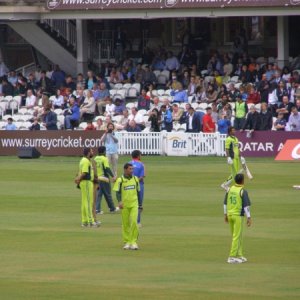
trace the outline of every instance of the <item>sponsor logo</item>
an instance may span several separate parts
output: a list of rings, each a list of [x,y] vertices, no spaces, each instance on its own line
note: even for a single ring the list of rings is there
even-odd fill
[[[177,149],[185,149],[187,146],[187,141],[185,140],[183,140],[179,137],[173,136],[175,137],[169,138],[169,141],[172,141],[172,148]]]
[[[48,0],[47,4],[47,8],[50,9],[54,9],[58,7],[60,5],[61,1],[62,0]]]
[[[300,140],[287,140],[282,149],[277,156],[275,160],[290,161],[296,160],[300,160]]]
[[[297,145],[296,145],[292,151],[292,154],[291,155],[293,159],[300,159],[300,143]]]
[[[135,185],[128,185],[130,186],[126,186],[125,185],[124,190],[134,190],[135,189]]]
[[[178,0],[165,0],[165,6],[169,8],[172,7],[174,7],[178,2]]]

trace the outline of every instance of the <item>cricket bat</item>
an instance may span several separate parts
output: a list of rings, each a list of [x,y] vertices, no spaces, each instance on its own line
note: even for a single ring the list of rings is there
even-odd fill
[[[243,165],[242,163],[242,166],[247,176],[250,180],[254,178],[253,177],[246,163],[246,161]]]

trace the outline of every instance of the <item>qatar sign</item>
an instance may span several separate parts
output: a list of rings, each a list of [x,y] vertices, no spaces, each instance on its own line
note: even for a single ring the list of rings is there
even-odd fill
[[[115,9],[150,9],[185,8],[224,8],[247,7],[284,7],[300,5],[300,0],[46,0],[46,8],[50,10],[92,10]]]

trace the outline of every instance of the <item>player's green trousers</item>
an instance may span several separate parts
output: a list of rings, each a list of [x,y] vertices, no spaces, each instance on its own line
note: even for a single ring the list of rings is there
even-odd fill
[[[82,180],[80,183],[81,194],[82,198],[81,206],[82,222],[84,224],[88,223],[92,223],[94,222],[93,213],[93,184],[91,181],[87,180]]]
[[[229,256],[232,257],[239,257],[243,256],[243,239],[242,235],[243,231],[243,224],[244,218],[240,216],[228,216],[228,221],[230,226],[232,237],[232,241],[231,248]]]
[[[139,231],[137,223],[138,210],[138,206],[134,206],[136,207],[129,207],[131,208],[124,207],[122,210],[122,228],[123,242],[126,243],[131,244],[135,244],[137,241],[139,233]]]
[[[240,160],[239,158],[235,158],[234,160],[233,158],[233,164],[231,165],[230,166],[231,175],[228,178],[228,180],[234,180],[235,176],[239,173],[240,169],[241,169]]]

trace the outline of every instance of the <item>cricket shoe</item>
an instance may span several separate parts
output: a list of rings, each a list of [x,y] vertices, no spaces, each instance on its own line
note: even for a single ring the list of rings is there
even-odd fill
[[[101,225],[101,221],[97,221],[97,220],[94,222],[100,226]]]
[[[242,262],[243,263],[247,262],[248,261],[247,258],[240,256],[242,257],[238,257],[238,260],[239,258]]]
[[[97,214],[103,215],[105,213],[102,211],[96,211],[96,215]]]
[[[89,224],[90,227],[95,228],[99,227],[100,225],[100,224],[96,222],[93,222]]]
[[[137,224],[139,228],[142,228],[142,224],[140,223]]]
[[[225,190],[227,193],[229,190],[229,186],[224,183],[222,185],[221,183],[221,188]]]
[[[123,248],[125,250],[130,250],[131,248],[130,244],[126,243]]]
[[[233,257],[229,257],[227,261],[227,263],[232,264],[238,264],[242,263],[242,260],[239,258]]]
[[[130,248],[132,250],[138,250],[139,248],[137,244],[135,243],[131,245]]]
[[[82,222],[81,227],[88,227],[88,223],[83,223]]]

